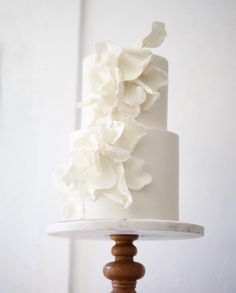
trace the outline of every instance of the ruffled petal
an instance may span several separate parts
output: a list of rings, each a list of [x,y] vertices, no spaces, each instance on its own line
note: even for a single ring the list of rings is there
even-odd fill
[[[97,149],[97,151],[92,151],[91,154],[91,164],[90,168],[91,167],[95,170],[92,170],[98,173],[102,173],[103,169],[102,171],[101,158],[100,153]]]
[[[70,136],[70,140],[71,148],[77,148],[83,146],[83,147],[87,147],[91,145],[90,142],[89,135],[94,131],[90,128],[88,129],[83,129],[77,130],[72,132]]]
[[[99,136],[102,142],[102,143],[109,144],[113,144],[119,139],[122,134],[124,130],[124,122],[122,121],[117,121],[113,120],[109,117],[106,117],[105,119],[101,121],[98,125],[98,130]]]
[[[70,156],[70,160],[73,165],[82,170],[80,171],[86,170],[84,169],[89,168],[91,160],[92,148],[87,148],[88,147],[84,148],[76,148],[71,151]]]
[[[99,100],[98,101],[97,105],[104,114],[108,114],[112,112],[113,108],[115,108],[117,106],[118,100],[117,96],[106,94],[102,94],[104,95],[101,95]]]
[[[103,118],[105,114],[101,111],[99,107],[93,105],[93,106],[86,107],[86,108],[83,112],[83,116],[82,114],[83,119],[83,123],[82,125],[83,129],[91,128],[96,127],[96,122]],[[96,104],[97,106],[97,103]]]
[[[131,156],[129,160],[125,162],[124,163],[125,176],[128,187],[129,188],[133,190],[139,190],[143,188],[147,184],[151,183],[152,179],[151,175],[146,171],[145,170],[145,163],[143,160],[133,156]]]
[[[95,53],[85,58],[84,75],[83,73],[84,79],[84,93],[90,94],[93,93],[111,93],[109,92],[115,93],[116,89],[116,82],[118,81],[116,71],[118,59],[119,54],[121,49],[110,42],[103,42],[95,44]]]
[[[153,95],[154,93],[155,95],[155,90],[154,92],[152,88],[151,88],[146,84],[139,79],[137,79],[133,82],[135,82],[135,84],[140,86],[148,93]]]
[[[117,66],[114,71],[115,73],[114,72],[115,78],[115,82],[116,88],[115,95],[120,98],[121,97],[124,95],[124,83],[122,79],[122,74],[119,68]]]
[[[124,169],[122,164],[113,164],[113,167],[116,173],[117,179],[117,181],[114,187],[108,190],[104,190],[103,192],[105,196],[118,203],[124,205],[125,209],[126,208],[132,203],[132,197],[127,185],[124,174]]]
[[[121,99],[120,99],[118,103],[117,108],[117,109],[119,113],[125,116],[131,117],[130,116],[135,118],[136,117],[140,114],[140,107],[139,105],[135,106],[131,106],[126,103]]]
[[[100,156],[100,172],[98,172],[96,168],[90,168],[89,172],[89,176],[88,179],[94,188],[94,190],[97,189],[107,189],[112,187],[116,182],[116,175],[108,158],[104,157],[105,156]]]
[[[151,89],[151,93],[154,93],[164,86],[167,85],[168,79],[168,77],[167,72],[155,66],[149,66],[143,73],[139,78],[139,82],[140,80],[144,86],[145,84],[148,88],[147,92],[150,92],[150,88]]]
[[[104,66],[96,70],[94,74],[94,77],[96,77],[98,86],[97,85],[96,91],[100,93],[106,93],[113,92],[114,88],[114,84],[112,72],[109,67]]]
[[[124,102],[129,105],[132,106],[137,106],[141,104],[145,101],[146,95],[145,91],[144,90],[141,86],[136,85],[133,83],[128,83],[125,88],[125,93],[123,97]]]
[[[67,188],[71,188],[70,187],[75,185],[75,181],[79,179],[78,177],[77,179],[77,168],[73,165],[71,165],[66,171],[62,177],[61,178],[63,182]]]
[[[133,151],[139,142],[146,134],[146,133],[143,126],[134,119],[133,119],[129,117],[125,119],[125,127],[123,133],[118,142],[117,145],[122,148],[129,150],[130,152],[134,152]]]
[[[158,91],[157,93],[152,95],[147,93],[146,96],[145,102],[141,105],[142,112],[143,111],[147,111],[148,110],[155,104],[156,100],[160,98],[160,94]]]
[[[105,145],[105,149],[104,153],[111,161],[116,162],[123,162],[129,159],[130,155],[131,155],[129,150],[128,150],[121,148],[108,145]]]
[[[116,66],[118,57],[119,54],[121,49],[117,46],[113,44],[109,41],[103,41],[105,42],[100,42],[95,44],[95,62],[96,64],[100,64],[102,66],[106,65],[107,66]]]
[[[161,45],[161,44],[167,35],[165,29],[165,24],[155,21],[152,25],[152,29],[150,33],[142,39],[140,40],[136,43],[136,47],[141,48],[145,48],[143,47],[150,48],[155,48]]]
[[[111,79],[111,73],[109,69],[110,68],[97,66],[95,68],[91,68],[88,74],[88,78],[90,93],[100,93],[102,90]]]
[[[152,52],[146,49],[138,49],[140,50],[134,49],[123,49],[120,54],[119,57],[118,66],[122,74],[123,80],[126,81],[133,80],[137,78],[144,70],[149,63],[151,59],[152,55]]]

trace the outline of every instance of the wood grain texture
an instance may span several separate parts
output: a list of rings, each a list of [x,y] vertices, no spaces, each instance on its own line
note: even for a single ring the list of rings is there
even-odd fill
[[[138,239],[138,235],[111,235],[111,239],[116,242],[112,249],[112,253],[115,257],[115,261],[109,263],[105,265],[103,271],[105,276],[112,281],[112,285],[113,289],[110,293],[136,293],[135,289],[136,287],[137,280],[143,277],[145,273],[145,269],[143,265],[139,263],[134,261],[133,258],[137,253],[137,248],[133,245],[133,241]]]

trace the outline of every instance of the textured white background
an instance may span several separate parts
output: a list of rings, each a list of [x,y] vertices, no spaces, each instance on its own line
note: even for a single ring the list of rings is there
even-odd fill
[[[174,242],[137,242],[139,253],[137,259],[145,264],[147,274],[138,284],[138,292],[193,293],[234,293],[236,289],[235,235],[236,193],[235,179],[236,169],[236,54],[236,1],[156,0],[86,0],[81,14],[79,0],[40,0],[9,0],[0,2],[1,96],[2,104],[1,150],[0,221],[1,228],[0,247],[0,292],[12,293],[31,292],[37,293],[48,292],[66,293],[68,287],[70,293],[110,292],[110,283],[102,276],[101,267],[111,259],[109,251],[112,244],[106,241],[71,243],[71,255],[67,240],[48,238],[44,235],[45,224],[57,221],[59,216],[56,193],[53,188],[50,175],[55,166],[67,159],[68,135],[75,125],[74,104],[79,92],[78,52],[81,56],[90,53],[94,42],[109,39],[121,45],[128,45],[147,32],[153,19],[167,23],[168,38],[157,52],[168,58],[170,64],[169,103],[169,129],[180,134],[180,215],[182,220],[203,224],[206,229],[206,235],[203,239]]]

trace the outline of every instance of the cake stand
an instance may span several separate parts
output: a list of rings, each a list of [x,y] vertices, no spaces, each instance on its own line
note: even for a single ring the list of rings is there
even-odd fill
[[[51,236],[74,239],[111,239],[115,241],[115,244],[112,248],[112,254],[116,257],[114,261],[107,264],[103,267],[103,272],[106,277],[112,281],[113,293],[136,293],[135,289],[137,280],[143,277],[145,272],[144,266],[140,263],[134,261],[133,258],[137,253],[137,249],[132,242],[138,239],[147,240],[169,240],[188,239],[200,237],[204,236],[204,228],[199,225],[176,221],[154,220],[127,220],[88,220],[66,221],[61,222],[48,226],[47,230],[47,234]]]

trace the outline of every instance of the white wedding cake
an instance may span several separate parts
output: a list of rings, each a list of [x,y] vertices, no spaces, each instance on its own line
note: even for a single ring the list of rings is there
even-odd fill
[[[81,115],[81,129],[73,132],[71,136],[71,152],[68,166],[59,168],[56,176],[56,181],[61,193],[61,202],[64,219],[155,219],[178,220],[178,135],[167,130],[167,99],[168,65],[167,60],[153,53],[151,49],[160,46],[166,35],[164,23],[154,22],[150,33],[130,47],[126,48],[121,48],[108,41],[95,44],[95,52],[84,59],[83,66],[83,99],[79,106],[82,108]]]

